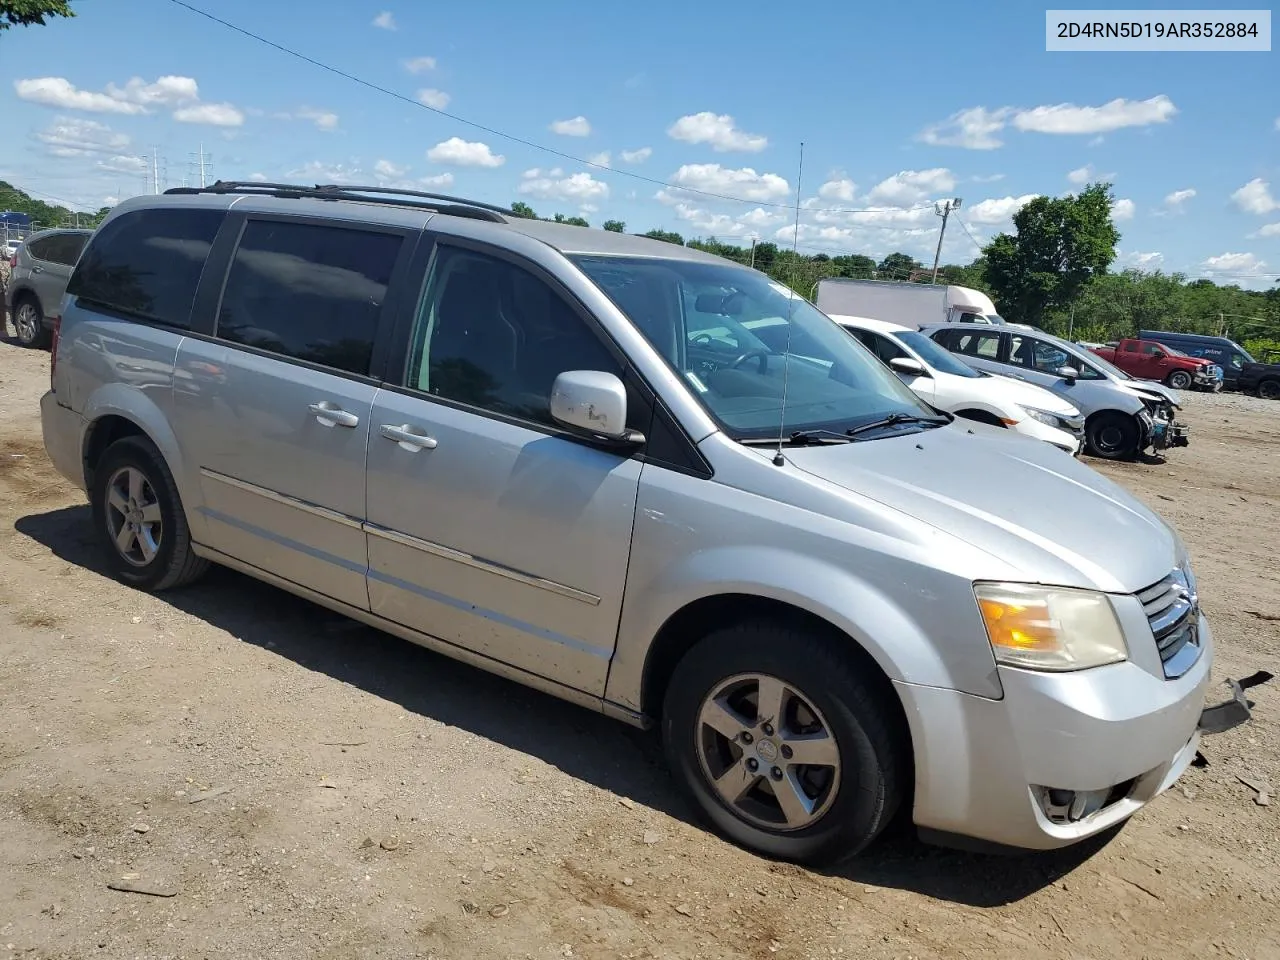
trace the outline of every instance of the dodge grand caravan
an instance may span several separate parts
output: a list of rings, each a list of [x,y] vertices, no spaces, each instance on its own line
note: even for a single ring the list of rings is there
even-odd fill
[[[1196,753],[1213,645],[1184,545],[1170,527],[1126,492],[1059,450],[929,408],[869,351],[806,301],[760,273],[680,245],[531,219],[455,198],[358,188],[224,183],[122,202],[101,225],[77,265],[55,325],[50,392],[41,400],[45,445],[56,467],[89,495],[93,528],[114,575],[142,590],[160,591],[192,582],[213,561],[392,633],[642,727],[659,727],[675,777],[710,825],[739,844],[775,857],[817,864],[860,852],[901,809],[928,840],[1038,849],[1061,847],[1116,825],[1173,784]],[[791,334],[771,347],[751,332],[782,319]]]

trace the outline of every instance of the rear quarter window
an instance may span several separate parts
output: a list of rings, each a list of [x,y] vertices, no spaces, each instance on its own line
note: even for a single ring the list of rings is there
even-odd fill
[[[68,286],[68,293],[89,303],[137,318],[184,329],[189,326],[192,306],[206,257],[224,217],[221,210],[177,208],[163,208],[136,211],[121,215],[100,228],[86,250]]]

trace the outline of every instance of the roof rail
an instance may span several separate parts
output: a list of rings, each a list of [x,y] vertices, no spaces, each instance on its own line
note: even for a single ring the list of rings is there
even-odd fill
[[[165,190],[166,194],[190,195],[195,194],[239,194],[269,196],[294,199],[307,198],[330,200],[345,200],[403,206],[429,210],[442,214],[503,223],[516,214],[495,205],[434,193],[374,186],[327,184],[307,185],[250,181],[219,181],[204,187],[176,187]]]

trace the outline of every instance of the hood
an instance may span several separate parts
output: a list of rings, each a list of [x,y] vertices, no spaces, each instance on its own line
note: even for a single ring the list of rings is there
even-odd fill
[[[1065,417],[1080,417],[1080,411],[1066,400],[1054,393],[1040,386],[998,374],[992,374],[981,382],[991,385],[991,389],[998,390],[1001,397],[1007,401],[1047,411]]]
[[[1166,577],[1177,564],[1178,539],[1169,526],[1135,497],[1078,460],[1048,444],[992,427],[959,421],[948,426],[902,436],[856,442],[789,449],[786,456],[798,469],[940,529],[1020,569],[1024,580],[1132,594]]]
[[[1176,407],[1180,407],[1180,393],[1156,381],[1138,380],[1131,381],[1119,381],[1118,385],[1133,393],[1141,398],[1167,401]]]

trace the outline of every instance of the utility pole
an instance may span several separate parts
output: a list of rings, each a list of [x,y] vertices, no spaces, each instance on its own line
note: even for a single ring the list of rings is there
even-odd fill
[[[754,270],[755,249],[757,240],[756,236],[752,236],[751,241],[750,266]]]
[[[153,194],[159,194],[159,176],[158,153],[158,149],[153,146],[152,168],[152,176]]]
[[[933,266],[931,282],[936,284],[937,275],[939,267],[941,249],[949,216],[952,211],[960,208],[962,202],[961,198],[953,198],[935,204],[935,214],[942,218],[942,222]]]
[[[199,151],[190,161],[191,169],[194,174],[198,174],[199,187],[203,188],[207,186],[207,170],[211,163],[211,159],[210,155],[206,154],[203,147],[203,142],[199,146]]]

